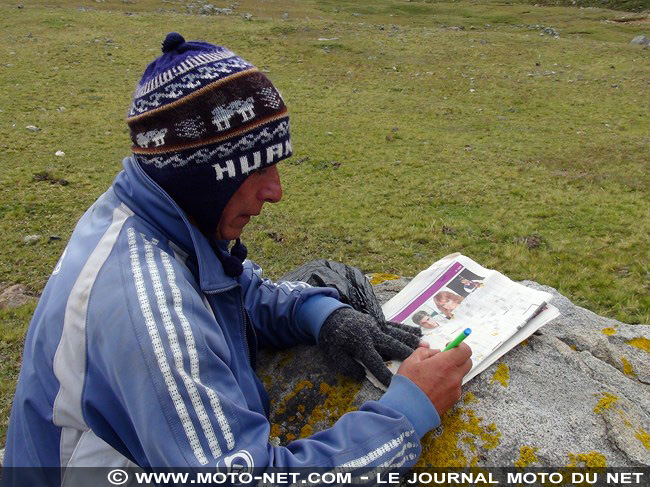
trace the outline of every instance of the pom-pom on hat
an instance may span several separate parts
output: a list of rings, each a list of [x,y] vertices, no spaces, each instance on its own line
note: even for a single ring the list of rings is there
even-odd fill
[[[267,77],[251,64],[226,48],[199,41],[186,42],[180,34],[173,32],[168,34],[162,44],[163,54],[149,65],[136,89],[127,119],[133,144],[132,150],[138,162],[148,175],[166,191],[186,213],[196,221],[200,229],[209,237],[214,234],[225,206],[249,174],[290,156],[292,152],[287,109],[281,96]]]
[[[171,51],[177,48],[181,44],[185,43],[185,40],[181,34],[174,32],[170,32],[166,37],[162,44],[162,49],[163,53]]]

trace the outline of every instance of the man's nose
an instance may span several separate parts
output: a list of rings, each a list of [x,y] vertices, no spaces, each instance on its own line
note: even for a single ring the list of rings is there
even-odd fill
[[[278,169],[276,164],[272,166],[268,167],[264,174],[263,182],[259,194],[259,198],[263,201],[273,203],[277,203],[282,199],[283,193]]]

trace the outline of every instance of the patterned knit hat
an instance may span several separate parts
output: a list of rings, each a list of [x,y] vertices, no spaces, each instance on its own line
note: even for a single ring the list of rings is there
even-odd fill
[[[137,88],[127,118],[133,144],[132,150],[144,171],[170,195],[179,206],[196,221],[201,230],[209,237],[214,234],[225,206],[249,174],[261,168],[274,164],[292,154],[288,112],[281,96],[265,75],[252,65],[226,48],[198,41],[188,42],[178,33],[169,33],[162,44],[163,55],[148,66]]]

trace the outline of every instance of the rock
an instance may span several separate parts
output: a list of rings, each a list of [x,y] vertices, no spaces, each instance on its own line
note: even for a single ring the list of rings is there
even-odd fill
[[[28,235],[23,238],[23,242],[28,245],[32,245],[36,243],[40,240],[41,236],[39,235]]]
[[[254,16],[250,13],[246,13],[241,16],[246,20],[251,20],[253,17]]]
[[[516,243],[522,244],[531,249],[539,248],[543,244],[543,240],[541,236],[537,234],[532,234],[532,235],[514,238],[513,241]]]
[[[36,132],[42,130],[38,127],[33,125],[29,125],[25,127],[28,130],[34,132]]]
[[[642,35],[639,35],[632,39],[633,40],[629,43],[635,45],[647,46],[650,45],[650,40],[646,37]]]
[[[198,13],[204,15],[229,15],[233,13],[233,8],[222,8],[216,7],[211,4],[202,4],[198,12]]]
[[[62,178],[57,178],[47,171],[40,171],[42,172],[34,173],[33,177],[33,181],[38,182],[48,182],[52,184],[58,184],[64,186],[68,185],[70,182]]]
[[[559,38],[559,34],[555,29],[548,27],[546,27],[542,29],[542,33],[553,36],[554,37]]]
[[[289,13],[288,12],[284,12],[281,17],[283,21],[284,20],[288,20],[289,16]]]
[[[374,286],[375,295],[382,304],[388,301],[393,297],[410,282],[411,278],[401,278],[395,279],[385,280],[381,282]]]
[[[4,455],[5,449],[3,448],[1,449],[0,450],[0,467],[2,466],[4,459]]]
[[[55,156],[60,157],[61,157],[65,156],[65,152],[60,150],[59,150],[55,152]]]
[[[523,465],[556,467],[573,464],[577,466],[606,464],[610,467],[650,466],[650,451],[647,446],[650,439],[650,325],[629,325],[599,316],[573,304],[554,289],[525,280],[524,285],[553,293],[554,303],[563,314],[515,348],[465,386],[462,400],[443,416],[441,427],[425,436],[420,464],[437,466],[474,465],[481,467]],[[273,400],[271,415],[273,440],[285,446],[293,438],[309,435],[330,426],[343,414],[358,407],[367,400],[380,398],[381,393],[366,381],[360,383],[332,374],[319,348],[302,346],[286,351],[262,351],[257,370]],[[380,302],[386,302],[408,283],[408,278],[386,280],[374,287]]]
[[[34,301],[36,298],[27,294],[27,290],[25,286],[18,284],[4,289],[0,295],[0,309],[13,309]]]

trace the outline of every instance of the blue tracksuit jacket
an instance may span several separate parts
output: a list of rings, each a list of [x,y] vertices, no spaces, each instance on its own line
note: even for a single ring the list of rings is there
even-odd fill
[[[182,211],[129,157],[112,185],[81,218],[43,293],[29,329],[7,437],[5,466],[68,467],[72,466],[213,467],[237,462],[256,467],[412,466],[420,452],[419,438],[440,421],[430,401],[410,380],[397,375],[383,397],[345,415],[331,428],[281,447],[269,444],[268,397],[253,369],[258,344],[285,347],[300,343],[315,343],[322,323],[332,311],[342,306],[334,289],[311,287],[304,283],[275,284],[262,277],[261,269],[248,260],[239,279],[227,277],[206,238],[188,222]],[[37,485],[61,485],[61,474],[47,474]],[[16,474],[3,477],[3,486],[28,485]]]

